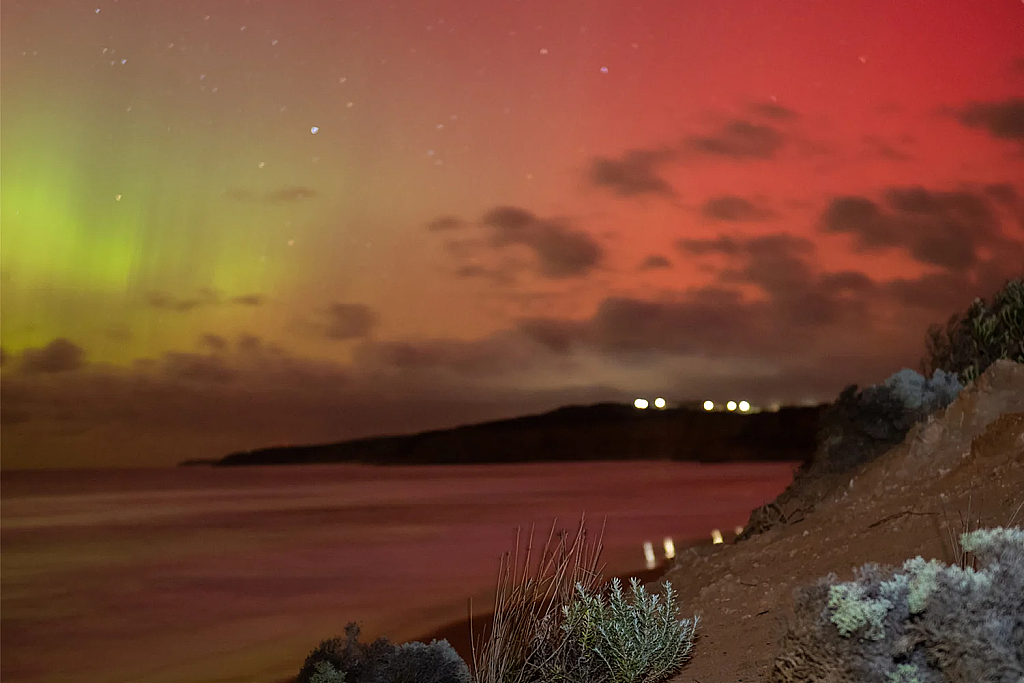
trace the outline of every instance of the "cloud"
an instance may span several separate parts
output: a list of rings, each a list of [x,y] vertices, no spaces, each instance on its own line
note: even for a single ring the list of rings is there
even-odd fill
[[[366,305],[347,303],[332,303],[326,310],[327,323],[325,333],[328,338],[335,340],[350,340],[368,336],[379,320],[376,313]]]
[[[209,333],[201,336],[197,343],[200,348],[203,348],[213,352],[221,352],[228,349],[228,342],[224,337],[216,334]]]
[[[759,207],[749,200],[736,196],[726,195],[710,198],[705,201],[701,209],[702,214],[709,219],[725,221],[758,221],[773,217],[773,212]]]
[[[619,158],[597,157],[591,162],[588,174],[590,181],[596,186],[609,189],[621,196],[630,197],[645,194],[654,194],[674,197],[675,193],[670,184],[656,172],[658,167],[676,156],[674,151],[667,149],[654,150],[634,149],[626,152]]]
[[[796,111],[782,106],[774,102],[762,102],[749,105],[749,110],[758,115],[780,121],[790,121],[795,120],[799,116]]]
[[[229,189],[224,193],[230,198],[238,201],[264,203],[292,203],[318,197],[320,193],[313,188],[302,186],[285,186],[277,189],[259,191],[236,189]]]
[[[266,297],[261,294],[253,293],[249,294],[236,296],[231,298],[231,303],[247,306],[262,306],[266,301]]]
[[[704,136],[690,136],[684,142],[684,146],[691,151],[710,155],[723,156],[736,160],[759,159],[773,159],[784,143],[784,135],[777,129],[768,125],[756,124],[743,120],[733,120],[724,125],[715,134]]]
[[[671,268],[672,265],[669,259],[662,255],[649,255],[641,263],[639,267],[640,270],[660,269]]]
[[[216,355],[174,352],[170,352],[165,354],[161,360],[161,370],[168,377],[172,379],[203,383],[213,383],[217,384],[229,382],[235,379],[237,375],[235,370],[228,366],[223,357]]]
[[[434,219],[427,224],[427,229],[431,231],[445,231],[458,229],[463,227],[467,224],[458,217],[446,215]]]
[[[826,232],[854,235],[856,248],[862,252],[888,248],[901,248],[921,263],[961,271],[977,264],[981,248],[1019,249],[1021,245],[1007,240],[1002,236],[999,219],[984,195],[965,191],[941,192],[914,186],[888,189],[884,194],[888,212],[881,205],[865,197],[849,196],[832,198],[821,217],[820,228]]]
[[[972,103],[957,112],[956,117],[962,124],[968,127],[985,130],[993,137],[1001,139],[1024,141],[1024,98],[1011,98],[1001,102],[990,102]]]
[[[529,337],[514,330],[505,330],[476,340],[428,339],[390,341],[369,340],[358,345],[354,350],[354,364],[365,372],[403,373],[417,376],[424,381],[436,381],[439,375],[445,376],[445,383],[456,384],[477,379],[519,376],[532,370],[545,361],[540,346]]]
[[[20,368],[21,372],[30,374],[53,373],[61,373],[77,370],[83,366],[85,357],[84,349],[65,338],[57,338],[41,348],[27,348],[22,352]]]
[[[723,235],[713,239],[681,239],[676,244],[677,248],[695,255],[700,255],[718,253],[729,255],[734,255],[739,253],[741,249],[740,243],[736,240],[728,236]]]
[[[482,218],[483,224],[493,229],[491,244],[494,248],[500,249],[512,245],[522,245],[530,249],[537,259],[539,273],[546,278],[555,279],[585,276],[597,267],[603,259],[604,251],[600,245],[585,232],[572,229],[564,221],[553,219],[541,219],[530,212],[517,207],[501,206],[488,211]]]
[[[151,307],[157,309],[178,312],[188,312],[201,307],[221,304],[223,301],[220,294],[214,290],[207,288],[201,288],[194,297],[177,297],[169,293],[160,291],[149,292],[145,297],[146,304]],[[266,301],[265,295],[257,293],[232,296],[226,301],[231,304],[254,307],[263,305]]]
[[[874,135],[865,135],[862,139],[865,148],[866,156],[879,158],[894,161],[906,161],[913,158],[911,155],[902,151],[893,144],[887,141],[882,137]]]
[[[178,298],[164,292],[155,291],[151,292],[146,295],[146,302],[150,307],[162,310],[166,310],[180,312],[187,312],[204,305],[215,303],[217,299],[213,293],[208,291],[203,292],[201,296],[189,298]]]

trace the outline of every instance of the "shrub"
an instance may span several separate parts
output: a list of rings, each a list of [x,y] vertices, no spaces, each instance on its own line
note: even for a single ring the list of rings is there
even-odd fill
[[[796,619],[785,636],[781,652],[775,661],[770,680],[777,683],[814,680],[859,681],[866,683],[981,683],[1019,683],[1024,675],[1024,530],[1009,528],[996,528],[964,533],[961,542],[965,550],[975,554],[982,566],[981,571],[916,558],[906,561],[900,570],[887,570],[871,563],[857,570],[854,581],[839,584],[832,574],[797,594]]]
[[[657,594],[647,594],[637,578],[630,579],[630,600],[624,595],[619,578],[612,580],[607,602],[600,594],[588,594],[582,587],[578,587],[577,600],[564,608],[565,619],[563,626],[565,640],[570,644],[569,652],[582,654],[587,675],[575,678],[582,682],[609,680],[615,683],[631,683],[639,681],[663,681],[681,668],[690,655],[698,619],[678,620],[674,594],[670,584],[666,583],[664,601]],[[572,669],[575,663],[569,660],[561,670]]]
[[[940,369],[929,379],[912,370],[905,368],[887,378],[882,384],[868,387],[858,393],[856,384],[846,387],[835,402],[823,412],[819,430],[818,467],[827,472],[844,472],[862,463],[870,461],[902,442],[911,427],[932,413],[949,405],[963,389],[957,377]]]
[[[617,578],[608,586],[603,585],[597,563],[600,552],[600,537],[595,545],[585,543],[583,520],[572,544],[567,546],[563,532],[556,550],[552,551],[553,529],[536,570],[530,571],[529,550],[521,573],[510,570],[518,567],[518,541],[515,559],[503,558],[496,597],[494,626],[482,646],[479,658],[474,647],[474,671],[476,683],[660,683],[683,665],[691,652],[697,620],[676,620],[675,594],[667,583],[664,597],[647,593],[635,577],[630,583],[630,596],[625,595]]]
[[[938,324],[930,326],[926,342],[928,355],[921,363],[922,371],[942,369],[958,375],[963,382],[968,383],[977,378],[990,364],[1004,357],[1024,364],[1024,279],[1008,280],[1003,288],[993,296],[991,306],[978,297],[963,315],[953,314],[944,328]]]
[[[409,642],[393,649],[375,671],[373,678],[374,683],[471,683],[471,676],[467,665],[446,640],[434,640],[429,645],[419,642]]]
[[[417,641],[395,646],[385,638],[380,638],[370,644],[359,643],[359,625],[350,622],[345,629],[345,638],[337,637],[323,641],[310,653],[296,679],[297,683],[472,683],[468,667],[446,640],[433,641],[428,645]]]
[[[369,644],[359,643],[360,626],[353,622],[346,625],[344,637],[337,637],[322,641],[307,657],[297,677],[297,683],[332,683],[343,680],[347,683],[371,683],[373,670],[385,659],[394,646],[385,638],[380,638]],[[340,679],[330,679],[331,675],[340,675]],[[320,663],[330,665],[329,669]]]

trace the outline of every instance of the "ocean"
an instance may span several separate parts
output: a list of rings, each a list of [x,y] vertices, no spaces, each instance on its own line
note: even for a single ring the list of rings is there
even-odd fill
[[[542,544],[553,524],[574,531],[584,513],[590,535],[603,530],[606,576],[644,570],[643,542],[650,542],[662,562],[665,537],[681,548],[746,523],[750,510],[775,497],[791,481],[795,463],[713,465],[679,462],[650,461],[505,465],[400,467],[341,465],[265,467],[6,471],[0,475],[0,679],[8,683],[274,683],[297,672],[307,654],[323,639],[342,633],[347,621],[360,622],[366,639],[384,635],[399,643],[466,616],[469,598],[476,613],[489,612],[500,555],[513,549],[517,526]]]

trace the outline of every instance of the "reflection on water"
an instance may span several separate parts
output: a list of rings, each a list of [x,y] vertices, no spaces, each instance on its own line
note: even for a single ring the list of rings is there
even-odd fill
[[[649,462],[380,468],[351,465],[263,468],[4,472],[2,479],[2,611],[2,678],[5,683],[73,681],[80,683],[267,683],[295,673],[308,651],[352,620],[361,622],[368,637],[384,634],[399,642],[466,615],[466,599],[485,611],[500,555],[511,548],[514,526],[537,524],[539,536],[548,532],[553,518],[572,529],[584,511],[594,533],[606,517],[603,558],[611,575],[644,568],[644,541],[707,539],[712,529],[742,525],[751,509],[772,498],[792,480],[792,464],[726,465]]]

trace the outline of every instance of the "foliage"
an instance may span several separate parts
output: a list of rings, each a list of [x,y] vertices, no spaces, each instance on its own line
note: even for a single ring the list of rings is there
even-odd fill
[[[905,367],[882,382],[858,392],[856,384],[846,387],[835,402],[822,413],[819,432],[818,466],[826,472],[842,472],[873,459],[902,442],[911,427],[932,413],[949,405],[963,388],[956,376],[939,368],[930,379]]]
[[[639,681],[659,681],[667,679],[683,665],[690,655],[698,619],[676,620],[675,592],[666,582],[664,601],[658,594],[648,594],[635,576],[630,581],[630,600],[625,596],[618,578],[613,579],[607,601],[599,594],[588,594],[582,587],[578,587],[577,600],[564,608],[565,620],[563,624],[564,638],[570,652],[583,654],[588,675],[575,677],[582,682],[609,680],[613,683],[631,683]],[[560,667],[562,672],[572,671],[575,662],[569,660]]]
[[[944,328],[937,324],[929,328],[926,342],[928,355],[921,363],[922,371],[939,369],[958,374],[964,383],[972,382],[992,363],[1004,357],[1024,364],[1024,279],[1009,280],[994,296],[991,305],[977,297],[963,315],[953,314]]]
[[[410,642],[392,649],[380,666],[375,669],[372,679],[375,683],[472,683],[468,666],[446,640],[434,640],[429,645],[419,642]]]
[[[814,680],[854,680],[866,683],[1017,682],[1024,680],[1024,530],[1003,527],[964,533],[960,539],[964,549],[978,557],[983,569],[964,568],[918,557],[905,562],[900,570],[887,570],[871,563],[856,571],[855,581],[841,583],[831,574],[798,594],[796,618],[785,637],[769,680],[778,683]]]
[[[296,679],[297,683],[472,683],[468,667],[446,640],[433,641],[428,645],[417,641],[395,646],[383,637],[369,644],[359,643],[360,627],[350,622],[345,629],[345,638],[337,637],[323,641],[310,653]]]
[[[474,647],[474,671],[476,683],[659,683],[681,667],[690,654],[697,620],[676,620],[675,594],[667,583],[664,597],[647,593],[637,579],[632,579],[628,597],[617,579],[604,586],[597,563],[600,552],[600,536],[596,544],[588,545],[585,540],[584,520],[571,544],[566,544],[566,534],[560,533],[557,547],[552,550],[553,528],[536,569],[530,571],[530,549],[520,570],[518,538],[514,558],[507,555],[502,560],[496,600],[494,625],[478,653]]]
[[[345,683],[345,672],[339,671],[327,660],[319,660],[314,666],[314,672],[310,679],[310,683]]]

